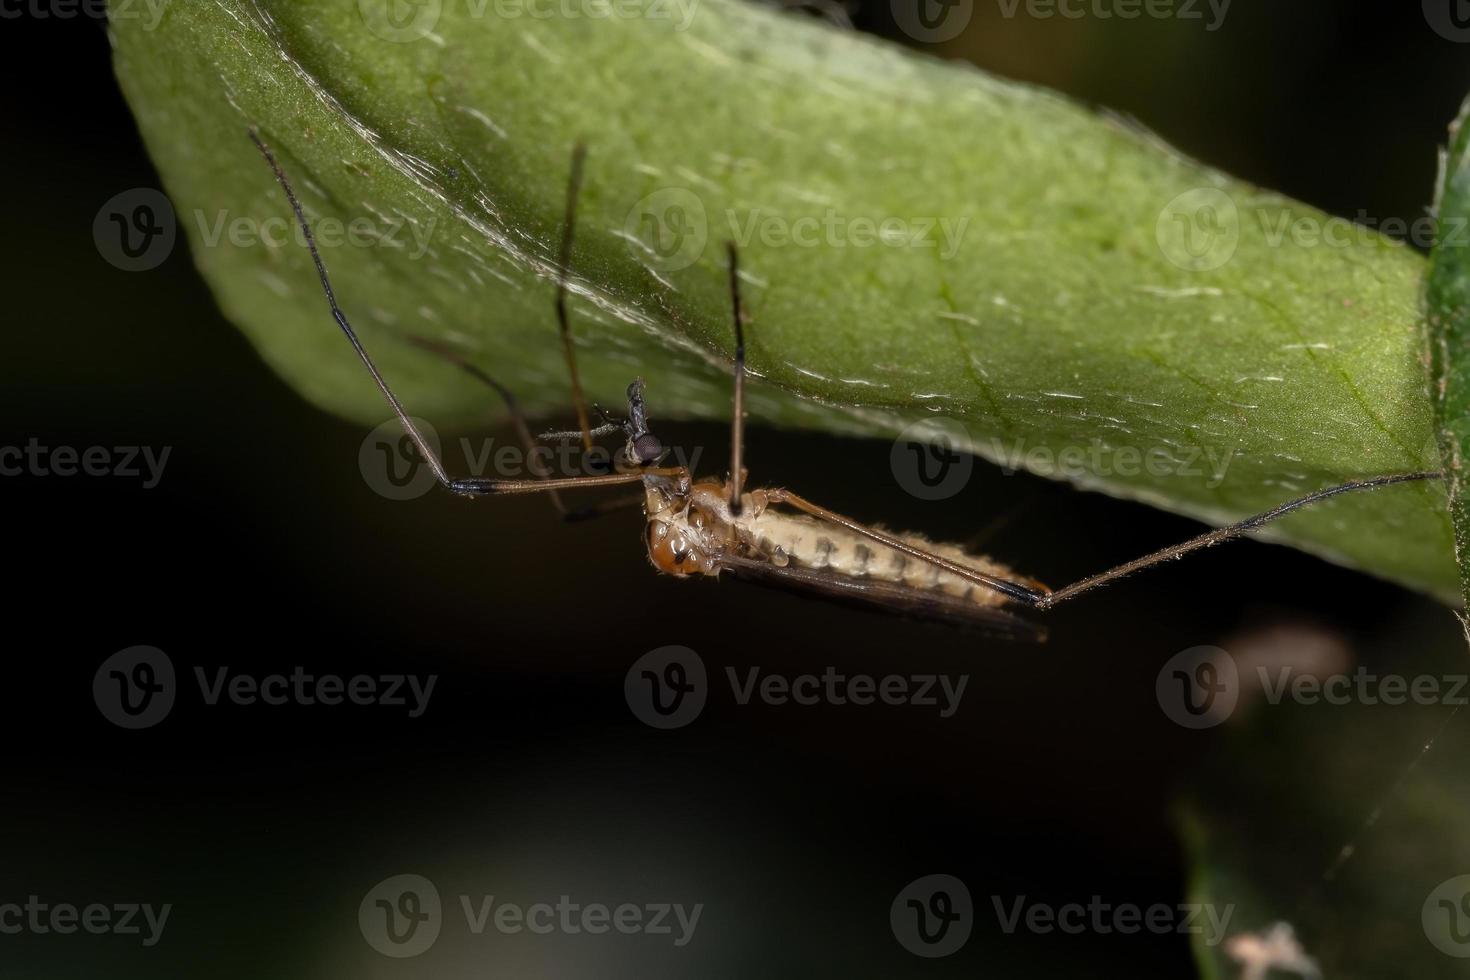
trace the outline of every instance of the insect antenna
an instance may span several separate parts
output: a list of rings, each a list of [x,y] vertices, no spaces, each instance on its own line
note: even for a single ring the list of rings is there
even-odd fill
[[[575,409],[585,451],[591,453],[594,445],[585,398],[581,383],[574,350],[567,306],[571,256],[573,248],[577,207],[583,176],[586,153],[586,145],[579,141],[574,147],[568,180],[566,201],[558,261],[555,306],[563,352],[569,375]]]

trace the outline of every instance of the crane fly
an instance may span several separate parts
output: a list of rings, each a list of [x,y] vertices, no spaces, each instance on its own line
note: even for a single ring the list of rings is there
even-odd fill
[[[300,227],[332,315],[437,482],[451,493],[469,498],[544,492],[565,518],[585,518],[631,502],[643,505],[647,557],[658,572],[680,578],[734,576],[760,583],[963,625],[974,625],[1014,639],[1040,641],[1046,635],[1039,625],[1017,614],[1019,610],[1045,611],[1066,600],[1149,567],[1246,534],[1290,512],[1337,494],[1437,478],[1438,472],[1403,473],[1369,478],[1326,488],[1055,590],[988,558],[970,554],[960,547],[860,523],[783,488],[748,489],[744,465],[745,313],[741,299],[737,249],[731,242],[726,249],[735,341],[730,465],[726,478],[696,478],[687,467],[663,465],[668,452],[649,428],[643,381],[635,380],[626,391],[628,417],[593,428],[578,374],[567,307],[570,262],[586,148],[579,144],[573,152],[556,274],[555,312],[579,428],[570,435],[591,451],[594,436],[620,432],[626,439],[613,472],[576,476],[541,475],[533,479],[453,478],[389,386],[339,305],[307,219],[290,181],[254,128],[249,134],[279,183]],[[498,391],[526,448],[535,444],[513,395],[505,386],[452,350],[432,341],[414,340]],[[560,491],[642,484],[638,498],[571,511],[560,501]]]

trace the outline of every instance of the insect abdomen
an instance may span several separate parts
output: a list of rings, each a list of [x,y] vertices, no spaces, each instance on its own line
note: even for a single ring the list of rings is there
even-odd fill
[[[768,511],[742,528],[747,546],[771,562],[825,570],[856,579],[866,578],[898,583],[917,589],[940,591],[984,605],[999,605],[1007,601],[1000,593],[842,528],[801,516]],[[931,542],[919,535],[896,533],[892,536],[931,553],[996,577],[1017,578],[1010,570],[987,559],[967,554],[959,546]]]

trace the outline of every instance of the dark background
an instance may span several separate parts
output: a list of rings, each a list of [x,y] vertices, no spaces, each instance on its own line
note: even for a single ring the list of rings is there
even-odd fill
[[[146,951],[125,936],[0,936],[0,976],[1033,976],[1190,976],[1194,968],[1184,937],[1002,935],[988,896],[1048,901],[1179,902],[1188,887],[1174,804],[1208,769],[1229,729],[1189,733],[1166,719],[1153,694],[1159,665],[1185,647],[1225,643],[1264,622],[1308,623],[1340,635],[1360,661],[1459,664],[1459,628],[1435,602],[1286,549],[1244,542],[1117,586],[1050,615],[1051,642],[1024,647],[745,587],[661,579],[646,565],[634,512],[564,527],[543,500],[387,502],[364,484],[355,461],[364,430],[313,410],[271,374],[215,307],[182,246],[156,271],[127,275],[100,259],[90,228],[103,201],[128,188],[159,185],[111,74],[105,28],[93,18],[0,18],[0,74],[5,83],[5,342],[0,364],[0,445],[173,447],[158,488],[119,478],[3,478],[6,668],[0,691],[0,901],[173,903],[162,944]],[[1340,215],[1418,218],[1431,197],[1436,149],[1470,84],[1470,48],[1434,34],[1417,3],[1237,0],[1214,35],[1197,22],[1004,19],[982,1],[968,33],[938,52],[1131,114],[1192,156]],[[749,431],[756,479],[801,487],[838,510],[963,541],[996,515],[1031,502],[984,546],[1048,582],[1067,581],[1196,532],[1184,519],[979,465],[968,490],[952,501],[919,505],[893,482],[887,445],[770,429],[754,419]],[[434,879],[448,904],[459,891],[527,904],[569,893],[580,902],[704,902],[696,943],[681,951],[650,938],[483,936],[402,965],[371,952],[356,929],[357,902],[382,877],[411,870]],[[430,709],[418,720],[383,707],[203,705],[192,682],[194,666],[241,671],[438,674]],[[970,674],[969,688],[953,719],[920,707],[735,706],[722,672],[759,665],[767,671]],[[960,954],[930,962],[905,953],[888,930],[888,905],[905,883],[932,872],[960,876],[976,898],[976,935]],[[166,650],[184,680],[179,704],[159,726],[135,733],[111,725],[92,702],[92,676],[106,656],[138,643]],[[677,642],[699,651],[716,684],[697,722],[672,733],[644,727],[624,703],[623,676],[643,652]],[[665,441],[723,447],[719,425],[664,426]],[[897,36],[884,3],[857,11],[859,28]],[[1344,841],[1307,828],[1324,866]],[[1384,747],[1407,764],[1417,741]]]

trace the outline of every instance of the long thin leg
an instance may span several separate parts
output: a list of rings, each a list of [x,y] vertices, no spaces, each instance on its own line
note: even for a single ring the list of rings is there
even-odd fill
[[[1192,552],[1242,536],[1288,513],[1321,500],[1347,492],[1379,488],[1396,484],[1436,479],[1442,476],[1440,471],[1390,475],[1351,482],[1312,493],[1236,523],[1204,533],[1180,544],[1165,548],[1049,593],[1037,605],[1041,608],[1048,608],[1105,584],[1161,563],[1179,558]]]
[[[652,469],[632,472],[556,479],[502,480],[475,478],[455,479],[448,475],[440,459],[403,407],[377,368],[338,304],[313,234],[291,184],[271,152],[252,128],[248,133],[280,184],[301,229],[333,317],[366,368],[402,426],[442,486],[455,494],[470,497],[498,494],[544,492],[566,489],[624,484],[640,482],[645,474],[660,472]],[[682,472],[681,468],[672,468],[667,476]]]
[[[738,515],[741,510],[741,496],[744,479],[743,458],[744,395],[746,373],[744,336],[743,331],[745,316],[740,294],[737,250],[735,242],[727,242],[729,266],[729,280],[736,340],[733,381],[733,413],[730,438],[731,458],[729,481],[729,505],[732,513]]]
[[[1161,563],[1244,535],[1288,513],[1321,500],[1343,493],[1440,478],[1442,473],[1436,471],[1391,475],[1352,482],[1312,493],[1236,523],[1207,532],[1180,544],[1163,549],[1057,590],[1035,589],[1021,583],[992,576],[931,553],[819,506],[785,490],[766,491],[771,503],[785,503],[821,520],[838,525],[895,550],[1039,609],[1048,609],[1066,600],[1110,582]]]
[[[564,357],[569,373],[573,400],[585,451],[591,453],[593,446],[589,418],[574,351],[567,308],[569,271],[574,238],[577,205],[583,173],[586,153],[586,146],[579,142],[574,146],[567,188],[567,194],[558,263],[555,305]]]

